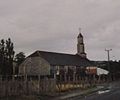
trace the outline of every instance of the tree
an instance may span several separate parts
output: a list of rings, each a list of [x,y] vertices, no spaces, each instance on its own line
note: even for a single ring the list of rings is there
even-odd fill
[[[19,65],[24,61],[26,56],[25,55],[23,52],[19,52],[17,55],[16,53],[15,60],[17,64],[18,65]]]
[[[0,50],[0,59],[1,63],[0,61],[0,67],[1,71],[0,74],[5,75],[12,75],[13,73],[13,61],[15,52],[14,51],[14,47],[13,43],[12,43],[10,38],[9,38],[5,41],[3,38],[0,42],[1,47]]]
[[[2,74],[4,68],[4,64],[5,60],[4,62],[5,58],[4,60],[5,56],[5,43],[3,38],[0,42],[0,74]]]
[[[15,73],[18,74],[19,66],[25,59],[26,56],[25,55],[23,52],[18,52],[20,53],[16,54],[15,59],[15,61],[17,65],[15,69]]]

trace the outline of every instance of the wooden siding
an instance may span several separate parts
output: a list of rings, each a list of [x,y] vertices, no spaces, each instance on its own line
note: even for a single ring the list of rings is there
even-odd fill
[[[50,75],[50,64],[45,60],[41,57],[30,57],[26,59],[19,67],[19,74],[36,75]]]

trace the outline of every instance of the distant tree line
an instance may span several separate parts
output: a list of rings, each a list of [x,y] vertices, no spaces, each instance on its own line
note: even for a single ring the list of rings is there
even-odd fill
[[[17,69],[18,67],[22,62],[25,58],[25,54],[22,52],[19,53],[15,55],[14,45],[10,38],[6,39],[8,40],[3,40],[5,39],[0,40],[0,75],[12,75],[14,73],[18,74],[16,73],[18,73]],[[15,69],[15,73],[14,71]]]
[[[108,61],[105,61],[97,65],[100,67],[107,70],[109,70],[111,73],[117,73],[117,72],[120,72],[120,61],[111,61],[109,62],[109,66],[108,66]],[[109,68],[108,68],[109,67]]]
[[[107,70],[112,74],[110,75],[113,75],[120,78],[120,60],[118,61],[108,61],[110,62],[106,61],[93,61],[94,65]],[[109,64],[109,65],[108,66],[108,64]]]

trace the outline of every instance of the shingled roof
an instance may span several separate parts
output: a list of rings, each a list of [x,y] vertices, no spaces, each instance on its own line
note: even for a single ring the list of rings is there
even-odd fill
[[[86,58],[84,58],[76,54],[76,55],[69,54],[59,53],[52,52],[42,51],[37,51],[35,52],[28,57],[39,57],[39,56],[43,58],[47,61],[52,65],[62,65],[77,66],[89,66],[90,65],[90,61]]]

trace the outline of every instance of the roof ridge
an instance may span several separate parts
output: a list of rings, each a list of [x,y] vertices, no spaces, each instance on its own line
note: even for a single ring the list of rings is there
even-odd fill
[[[37,52],[49,53],[56,54],[68,55],[75,56],[77,54],[70,54],[66,53],[54,52],[45,51],[37,50]]]

